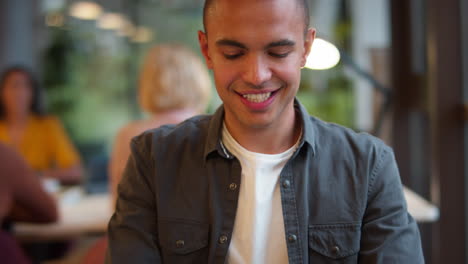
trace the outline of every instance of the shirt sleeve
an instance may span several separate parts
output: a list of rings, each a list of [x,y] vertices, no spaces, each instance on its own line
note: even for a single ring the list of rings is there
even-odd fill
[[[359,263],[386,263],[415,264],[424,263],[419,232],[416,222],[407,211],[407,205],[404,196],[398,168],[391,148],[385,147],[377,159],[371,174],[368,195],[368,205],[364,217],[363,222]]]
[[[137,141],[134,139],[131,144],[131,154],[129,158],[121,181],[118,186],[118,196],[116,205],[116,209],[110,221],[108,228],[108,236],[109,240],[106,263],[161,263],[161,259],[157,242],[158,231],[157,230],[157,217],[155,201],[155,196],[152,188],[153,166],[151,155],[145,149],[145,144],[141,141]]]
[[[59,120],[55,118],[48,118],[48,133],[50,133],[50,137],[49,144],[52,148],[51,150],[55,164],[59,168],[68,168],[72,166],[80,164],[80,158],[75,148],[68,137],[66,133]]]

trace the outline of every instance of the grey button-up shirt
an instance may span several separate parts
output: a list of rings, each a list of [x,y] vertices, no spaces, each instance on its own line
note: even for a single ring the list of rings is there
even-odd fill
[[[308,115],[305,109],[296,100],[296,106],[303,122],[303,134],[298,148],[281,172],[280,179],[281,197],[289,263],[404,263],[413,264],[424,263],[418,228],[412,217],[408,214],[398,170],[392,150],[377,139],[365,133],[357,133],[337,125],[324,122]],[[222,105],[214,115],[194,117],[176,126],[166,126],[146,132],[132,140],[131,146],[132,152],[118,190],[119,195],[115,212],[109,224],[107,263],[225,263],[235,221],[241,175],[240,163],[221,143],[221,130],[224,113]]]

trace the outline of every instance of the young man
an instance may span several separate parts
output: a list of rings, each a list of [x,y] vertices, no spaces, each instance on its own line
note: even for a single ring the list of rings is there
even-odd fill
[[[300,83],[300,70],[304,65],[316,32],[308,27],[308,10],[305,0],[212,0],[205,3],[204,16],[205,32],[199,32],[199,42],[208,67],[213,70],[217,90],[223,104],[213,116],[195,117],[177,126],[168,126],[147,132],[132,141],[132,153],[120,185],[116,211],[109,225],[109,240],[108,263],[383,263],[423,263],[418,229],[413,219],[408,215],[398,171],[392,151],[379,140],[365,134],[357,134],[347,129],[312,118],[295,98]]]

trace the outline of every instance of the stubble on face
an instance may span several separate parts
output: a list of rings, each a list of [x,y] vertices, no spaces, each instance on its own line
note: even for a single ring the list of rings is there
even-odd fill
[[[305,62],[304,22],[300,15],[301,10],[295,1],[287,0],[266,0],[254,1],[240,0],[236,1],[220,0],[215,2],[207,15],[207,35],[201,35],[201,39],[205,38],[205,48],[204,53],[208,66],[213,69],[218,93],[224,104],[225,112],[225,120],[229,130],[238,130],[238,135],[250,131],[259,132],[269,130],[280,136],[283,130],[289,133],[295,124],[294,98],[298,89],[300,80],[300,69]],[[258,107],[250,102],[246,102],[246,98],[257,100],[252,94],[263,93],[259,98],[267,99],[271,90],[271,104],[262,107]],[[217,45],[220,41],[233,42],[233,45]],[[291,45],[271,45],[275,43],[294,43]],[[203,41],[201,42],[203,52]]]

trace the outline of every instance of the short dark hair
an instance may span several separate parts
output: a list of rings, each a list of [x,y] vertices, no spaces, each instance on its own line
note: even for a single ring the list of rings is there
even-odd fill
[[[43,105],[42,96],[42,91],[36,78],[34,78],[34,74],[27,68],[23,66],[17,65],[8,68],[1,73],[0,78],[0,120],[5,119],[6,111],[4,104],[3,94],[3,90],[6,83],[7,79],[11,74],[16,73],[21,73],[25,75],[28,79],[32,90],[32,98],[30,108],[31,112],[37,115],[44,115],[45,113]]]
[[[309,15],[309,11],[308,0],[295,0],[299,5],[303,11],[303,15],[305,27],[305,28],[306,33],[309,27],[310,20]],[[212,5],[215,0],[205,0],[204,6],[203,9],[203,22],[205,33],[207,30],[206,15],[208,11],[208,10]]]

